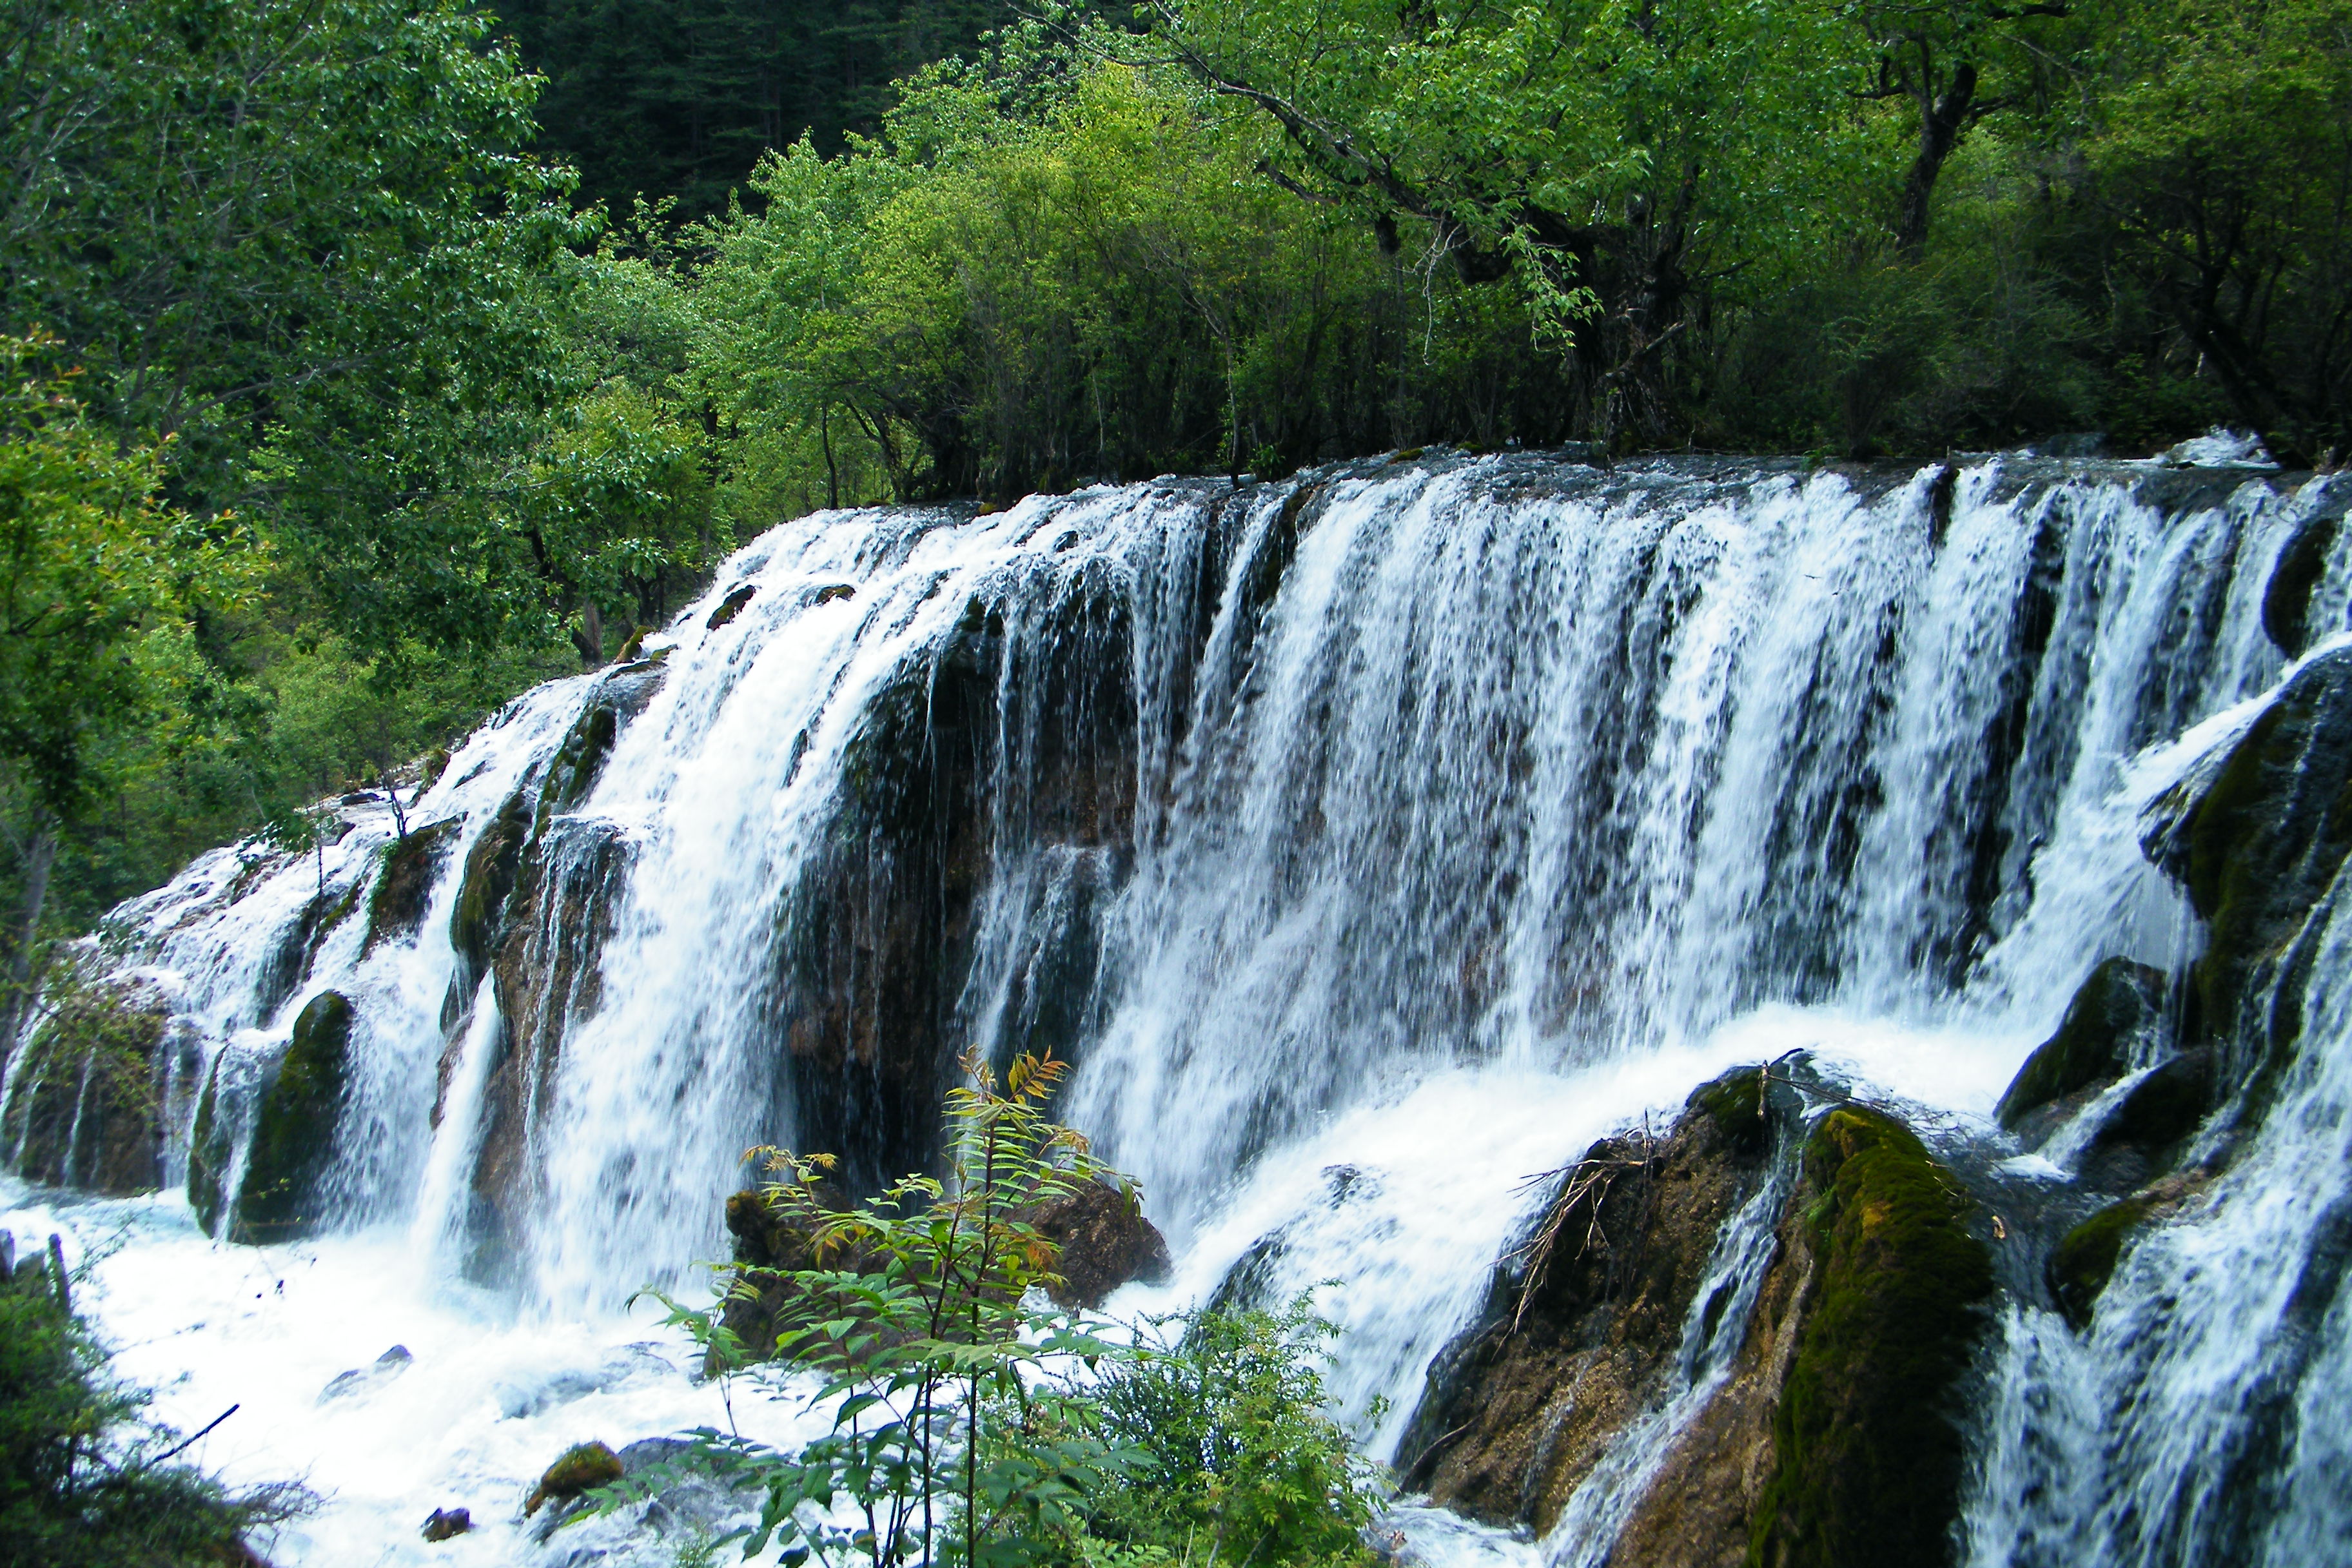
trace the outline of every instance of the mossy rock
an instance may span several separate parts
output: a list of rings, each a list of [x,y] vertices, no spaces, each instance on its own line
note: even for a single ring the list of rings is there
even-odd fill
[[[2135,1185],[2170,1164],[2215,1104],[2214,1054],[2210,1048],[2198,1048],[2169,1058],[2134,1087],[2095,1138],[2084,1169],[2086,1177],[2102,1178],[2114,1186]]]
[[[1734,1068],[1692,1091],[1685,1100],[1685,1110],[1706,1114],[1727,1142],[1745,1152],[1759,1152],[1769,1141],[1770,1126],[1765,1113],[1764,1068],[1760,1066]]]
[[[89,979],[62,972],[44,994],[48,1015],[25,1038],[16,1067],[15,1100],[8,1108],[17,1142],[11,1154],[15,1171],[34,1180],[114,1195],[154,1191],[160,1182],[163,1163],[159,1056],[169,1032],[168,1006],[161,996],[142,985]]]
[[[2045,1264],[2045,1279],[2063,1315],[2077,1330],[2086,1326],[2133,1231],[2147,1218],[2152,1205],[2147,1198],[2136,1195],[2107,1205],[2068,1231],[2060,1240]]]
[[[369,922],[362,952],[372,951],[380,942],[412,935],[421,924],[427,909],[438,867],[455,840],[462,823],[453,818],[411,832],[384,849],[383,865],[369,899]]]
[[[2164,975],[2154,968],[2117,956],[2100,963],[2076,992],[2056,1032],[2030,1056],[1999,1104],[1996,1115],[2002,1125],[2014,1131],[2030,1112],[2049,1102],[2122,1073],[2127,1065],[2130,1045],[2138,1035],[2158,1026],[2162,1019],[2167,985]]]
[[[2290,658],[2299,656],[2314,640],[2308,620],[2311,596],[2323,576],[2341,523],[2341,511],[2307,518],[2281,552],[2265,590],[2262,606],[2262,626],[2273,643]]]
[[[584,797],[600,774],[619,732],[620,717],[610,704],[599,701],[583,710],[548,765],[534,821],[534,832],[543,834],[552,816],[571,808]]]
[[[1810,1304],[1774,1422],[1775,1468],[1752,1516],[1748,1562],[1758,1568],[1874,1568],[1945,1563],[1962,1479],[1963,1443],[1950,1410],[1955,1384],[1968,1367],[1987,1321],[1979,1306],[1994,1289],[1990,1256],[1963,1224],[1972,1204],[1908,1128],[1877,1110],[1845,1106],[1824,1116],[1805,1143],[1797,1221],[1817,1261]]]
[[[219,1064],[217,1059],[205,1078],[194,1124],[188,1159],[187,1195],[200,1227],[207,1235],[217,1235],[225,1196],[225,1184],[232,1157],[227,1129],[219,1110]]]
[[[526,1501],[525,1512],[528,1517],[548,1503],[567,1501],[598,1487],[609,1485],[621,1479],[625,1472],[618,1457],[603,1442],[583,1443],[566,1450],[546,1471]]]
[[[485,969],[503,925],[508,900],[517,882],[532,821],[531,807],[520,790],[507,800],[467,853],[459,891],[451,916],[450,936],[453,946],[477,975]]]
[[[2318,658],[2300,671],[2245,732],[2199,797],[2150,846],[2160,865],[2181,880],[2210,931],[2208,946],[2194,973],[2203,1027],[2224,1038],[2242,1029],[2256,973],[2283,956],[2352,850],[2352,649]]]
[[[235,1240],[252,1242],[289,1239],[310,1233],[318,1225],[318,1189],[332,1162],[334,1137],[349,1081],[353,1011],[347,997],[328,990],[312,998],[297,1018],[291,1042],[259,1100],[245,1177],[237,1195]]]

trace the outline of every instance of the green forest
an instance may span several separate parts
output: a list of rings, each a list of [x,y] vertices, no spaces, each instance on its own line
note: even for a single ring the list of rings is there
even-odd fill
[[[2219,423],[2253,429],[2287,465],[2331,465],[2352,434],[2352,0],[1170,0],[1132,7],[973,0],[5,0],[0,53],[0,979],[14,1009],[48,946],[207,847],[259,828],[300,846],[320,794],[377,784],[536,679],[603,662],[696,594],[727,550],[774,521],[826,505],[1015,496],[1171,472],[1271,476],[1340,457],[1427,445],[1905,457],[2098,434],[2116,455],[2151,452]]]

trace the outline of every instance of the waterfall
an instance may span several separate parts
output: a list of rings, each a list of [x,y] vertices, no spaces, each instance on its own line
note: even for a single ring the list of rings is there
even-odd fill
[[[163,990],[175,1021],[165,1183],[186,1184],[206,1095],[232,1128],[312,998],[351,999],[352,1081],[335,1140],[328,1227],[524,1323],[593,1317],[726,1253],[720,1205],[753,1145],[838,1150],[854,1182],[924,1163],[958,1055],[1051,1047],[1077,1064],[1061,1111],[1139,1184],[1179,1263],[1142,1305],[1311,1289],[1345,1331],[1333,1393],[1377,1454],[1396,1454],[1433,1358],[1478,1314],[1494,1263],[1526,1232],[1552,1172],[1729,1066],[1807,1051],[1817,1070],[1917,1110],[1938,1152],[2010,1156],[1992,1103],[2095,963],[2118,955],[2178,971],[2203,940],[2187,899],[2141,852],[2145,813],[2248,725],[2290,668],[2261,625],[2270,571],[2301,521],[2343,500],[2328,479],[1999,456],[1897,468],[1679,458],[1595,468],[1515,453],[1353,462],[1253,486],[1181,479],[1028,500],[1006,510],[890,509],[814,514],[757,539],[629,666],[542,686],[489,720],[403,808],[354,797],[316,852],[232,846],[112,914],[103,961]],[[1975,1563],[2323,1563],[2346,1550],[2352,1304],[2334,1289],[2352,1244],[2352,992],[2341,980],[2352,914],[2329,915],[2296,1064],[2200,1214],[2132,1251],[2088,1333],[2006,1294],[1970,1426],[1964,1536]],[[1607,1463],[1622,1491],[1723,1377],[1731,1342],[1692,1320],[1682,1401],[1626,1437]],[[1602,1562],[1624,1501],[1597,1486],[1540,1550],[1559,1562]],[[1751,1300],[1786,1174],[1723,1241],[1717,1271]],[[2063,1142],[1986,1179],[2065,1192]],[[2341,626],[2352,581],[2338,551],[2313,596],[2315,626]],[[23,1159],[30,1088],[13,1063],[0,1132]],[[384,912],[401,854],[430,857],[412,911]]]

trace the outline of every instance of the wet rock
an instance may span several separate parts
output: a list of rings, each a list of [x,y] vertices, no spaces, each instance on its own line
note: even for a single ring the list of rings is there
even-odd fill
[[[2148,1205],[2137,1195],[2109,1205],[2067,1232],[2053,1251],[2044,1268],[2047,1283],[2063,1315],[2078,1330],[2089,1322],[2096,1300],[2107,1283],[2128,1236],[2147,1216]]]
[[[1401,1452],[1407,1483],[1444,1505],[1495,1523],[1525,1523],[1545,1531],[1624,1426],[1666,1397],[1686,1321],[1722,1225],[1762,1175],[1774,1129],[1761,1068],[1732,1072],[1695,1092],[1685,1113],[1663,1138],[1632,1135],[1599,1142],[1562,1173],[1536,1237],[1496,1273],[1483,1326],[1441,1355]]]
[[[1046,624],[1009,641],[1003,610],[975,597],[950,637],[905,660],[875,694],[844,748],[833,850],[812,858],[781,900],[771,1017],[798,1119],[797,1142],[840,1154],[839,1178],[847,1193],[869,1193],[908,1170],[935,1168],[940,1157],[940,1108],[966,1041],[959,1005],[971,970],[980,890],[1058,855],[1073,900],[1052,952],[1023,955],[1012,1009],[1026,1048],[1042,1048],[1083,1015],[1100,945],[1089,902],[1118,884],[1129,858],[1135,810],[1137,719],[1128,674],[1132,620],[1118,584],[1090,571],[1076,579]]]
[[[715,631],[731,623],[756,595],[756,584],[746,584],[739,586],[730,592],[706,620],[706,629]]]
[[[509,896],[514,890],[532,819],[532,808],[525,792],[519,790],[502,805],[498,814],[469,849],[451,920],[450,937],[453,947],[466,961],[469,976],[481,973],[504,928]]]
[[[1908,1129],[1881,1111],[1848,1105],[1823,1116],[1808,1140],[1791,1217],[1815,1263],[1800,1309],[1805,1317],[1773,1415],[1773,1473],[1758,1498],[1749,1530],[1750,1562],[1862,1568],[1888,1563],[1931,1564],[1948,1562],[1962,1475],[1963,1442],[1947,1406],[1989,1321],[1979,1307],[1994,1288],[1990,1255],[1963,1224],[1972,1203]]]
[[[319,1188],[332,1162],[334,1138],[348,1085],[353,1012],[347,997],[327,990],[314,997],[297,1018],[290,1043],[259,1099],[244,1179],[237,1194],[232,1239],[248,1243],[284,1240],[309,1234],[317,1224]]]
[[[206,1235],[217,1237],[225,1195],[225,1184],[233,1157],[228,1124],[220,1106],[219,1067],[217,1060],[205,1078],[190,1140],[186,1192],[198,1225]]]
[[[134,981],[84,982],[71,977],[50,997],[53,1010],[26,1042],[11,1074],[16,1080],[0,1145],[16,1144],[15,1170],[30,1179],[119,1196],[154,1190],[162,1179],[163,1134],[161,1119],[171,1025],[167,1001],[153,986]]]
[[[2136,1186],[2162,1173],[2177,1157],[2215,1104],[2214,1051],[2201,1047],[2168,1058],[2132,1088],[2093,1139],[2082,1163],[2084,1180],[2110,1190]]]
[[[383,865],[369,899],[369,923],[362,952],[371,951],[383,941],[413,935],[425,918],[438,868],[453,846],[463,823],[454,818],[415,830],[385,849]]]
[[[2265,634],[2289,658],[2299,656],[2315,640],[2309,622],[2310,598],[2325,574],[2326,563],[2340,528],[2346,499],[2352,499],[2352,489],[2346,489],[2343,498],[2331,498],[2333,503],[2300,523],[2276,561],[2262,603],[2262,620]]]
[[[2145,1225],[2171,1217],[2205,1189],[2211,1175],[2201,1168],[2172,1175],[2101,1209],[2065,1232],[2044,1264],[2044,1279],[2062,1314],[2077,1331],[2086,1326],[2127,1245]]]
[[[2150,966],[2113,956],[2095,967],[2075,994],[2055,1033],[2029,1057],[2000,1102],[1996,1114],[2002,1126],[2019,1131],[2031,1113],[2056,1100],[2120,1076],[2129,1065],[2133,1045],[2162,1026],[2168,985],[2162,973]]]
[[[321,1405],[370,1391],[398,1377],[413,1364],[414,1357],[404,1346],[395,1344],[385,1352],[368,1368],[345,1371],[331,1380],[318,1397],[317,1403]]]
[[[1059,1281],[1047,1287],[1050,1297],[1064,1309],[1092,1309],[1119,1287],[1135,1280],[1160,1283],[1167,1278],[1171,1259],[1163,1236],[1142,1213],[1134,1191],[1091,1181],[1074,1192],[1042,1205],[1027,1217],[1060,1251],[1054,1268]]]
[[[625,1473],[618,1457],[602,1441],[579,1444],[565,1451],[545,1472],[525,1502],[525,1517],[530,1517],[549,1502],[569,1501],[592,1489],[620,1480]]]
[[[468,1510],[461,1507],[435,1510],[423,1526],[422,1534],[425,1542],[438,1543],[470,1531],[473,1527]]]
[[[2302,1030],[2298,987],[2280,984],[2299,963],[2310,963],[2309,943],[2299,942],[2314,909],[2334,883],[2352,846],[2352,648],[2315,658],[2296,674],[2218,764],[2198,771],[2186,799],[2162,802],[2143,844],[2153,860],[2185,885],[2197,912],[2208,922],[2208,947],[2194,967],[2191,1000],[2199,1031],[2229,1048],[2231,1081],[2284,1063]],[[2274,988],[2282,1005],[2265,1006]]]

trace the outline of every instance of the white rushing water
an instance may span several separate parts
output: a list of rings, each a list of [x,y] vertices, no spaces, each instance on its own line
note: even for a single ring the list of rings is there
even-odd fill
[[[177,1018],[167,1182],[182,1184],[199,1088],[217,1070],[226,1116],[319,992],[352,999],[356,1067],[326,1236],[264,1249],[207,1240],[178,1195],[80,1205],[14,1185],[10,1226],[119,1247],[93,1273],[99,1315],[184,1427],[243,1405],[196,1455],[240,1480],[307,1474],[331,1501],[278,1542],[278,1563],[551,1562],[618,1544],[531,1543],[520,1494],[569,1441],[625,1442],[728,1417],[628,1300],[643,1285],[692,1289],[752,1144],[838,1145],[878,1173],[917,1157],[952,1051],[1055,1044],[1079,1062],[1063,1112],[1139,1182],[1178,1255],[1175,1279],[1113,1301],[1139,1311],[1203,1299],[1243,1263],[1269,1294],[1309,1289],[1343,1329],[1334,1396],[1383,1458],[1402,1437],[1430,1360],[1471,1321],[1553,1171],[1726,1068],[1796,1051],[1990,1148],[1992,1104],[2094,963],[2117,953],[2173,969],[2200,940],[2182,898],[2139,852],[2143,807],[2249,721],[2285,668],[2259,625],[2272,562],[2326,485],[1995,458],[1879,479],[1687,461],[1586,470],[1520,456],[1344,468],[1244,490],[1186,479],[1033,500],[993,516],[906,510],[819,514],[763,535],[651,645],[661,663],[551,684],[494,718],[404,811],[410,828],[456,822],[415,931],[368,944],[369,891],[395,824],[380,802],[345,807],[350,831],[310,857],[222,849],[116,915],[112,951],[168,994]],[[2308,1048],[2267,1128],[2192,1222],[2138,1249],[2087,1340],[2031,1306],[2007,1307],[1969,1487],[1976,1563],[2189,1563],[2220,1539],[2296,1565],[2341,1554],[2352,1308],[2305,1277],[2340,1268],[2352,1072],[2340,984],[2313,994]],[[1722,1373],[1737,1335],[1692,1323],[1683,1398],[1625,1436],[1548,1541],[1531,1544],[1401,1513],[1425,1556],[1600,1563],[1643,1468]],[[467,871],[514,798],[533,837],[498,952],[482,967],[451,936]],[[557,748],[600,703],[623,719],[593,788],[530,818]],[[1771,1216],[1761,1206],[1718,1247],[1717,1272],[1753,1293]],[[321,1387],[398,1342],[416,1358],[394,1380],[320,1405]],[[440,1549],[416,1537],[425,1512],[464,1503],[487,1528]],[[2352,577],[2337,561],[2314,595],[2315,624],[2342,625]],[[2205,1518],[2234,1487],[2263,1500],[2226,1526]]]

